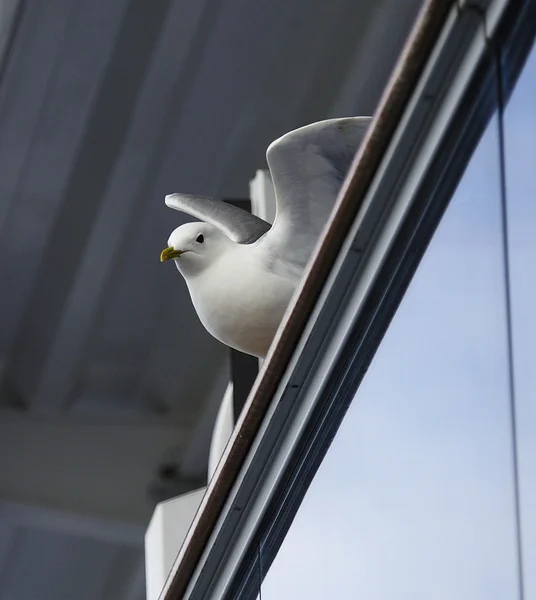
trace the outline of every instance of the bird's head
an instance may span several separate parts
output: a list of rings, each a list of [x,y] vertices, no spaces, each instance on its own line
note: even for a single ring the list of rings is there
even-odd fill
[[[182,225],[173,231],[168,240],[168,246],[160,255],[161,262],[173,259],[179,271],[185,276],[193,276],[201,272],[208,266],[214,263],[233,242],[215,226],[201,222],[195,222]]]

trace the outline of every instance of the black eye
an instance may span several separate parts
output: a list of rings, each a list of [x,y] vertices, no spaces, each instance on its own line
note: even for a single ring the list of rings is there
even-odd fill
[[[203,234],[199,234],[196,239],[196,243],[197,242],[202,244],[204,242],[204,238]]]

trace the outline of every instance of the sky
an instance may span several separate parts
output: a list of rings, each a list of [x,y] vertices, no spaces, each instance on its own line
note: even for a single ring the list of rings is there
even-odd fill
[[[518,598],[511,417],[508,377],[505,288],[499,179],[498,119],[494,116],[482,138],[407,293],[262,586],[262,600],[307,600],[359,598],[365,600],[508,600]],[[536,258],[536,151],[536,49],[533,49],[504,114],[514,363],[526,600],[536,599],[536,539],[536,369],[535,272]]]

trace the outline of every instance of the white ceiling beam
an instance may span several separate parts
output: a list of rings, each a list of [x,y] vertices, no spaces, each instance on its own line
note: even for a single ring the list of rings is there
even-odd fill
[[[0,499],[13,503],[48,508],[68,513],[135,523],[147,523],[153,507],[148,488],[158,477],[158,469],[170,453],[180,455],[188,441],[190,433],[178,425],[154,420],[107,420],[86,418],[32,418],[25,415],[16,416],[3,413],[0,422]],[[186,492],[192,485],[184,482]]]
[[[64,534],[93,539],[103,542],[138,548],[143,548],[145,529],[144,524],[122,520],[118,518],[113,519],[90,515],[73,513],[64,510],[60,510],[42,506],[0,501],[0,520],[4,521],[12,527],[27,527],[63,533]],[[3,534],[0,538],[0,546]]]

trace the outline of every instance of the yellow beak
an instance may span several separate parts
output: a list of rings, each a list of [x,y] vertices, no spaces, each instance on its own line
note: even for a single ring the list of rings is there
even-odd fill
[[[178,250],[176,250],[172,247],[168,247],[161,252],[160,258],[160,262],[163,262],[167,260],[176,258],[180,257],[183,252],[184,251]]]

